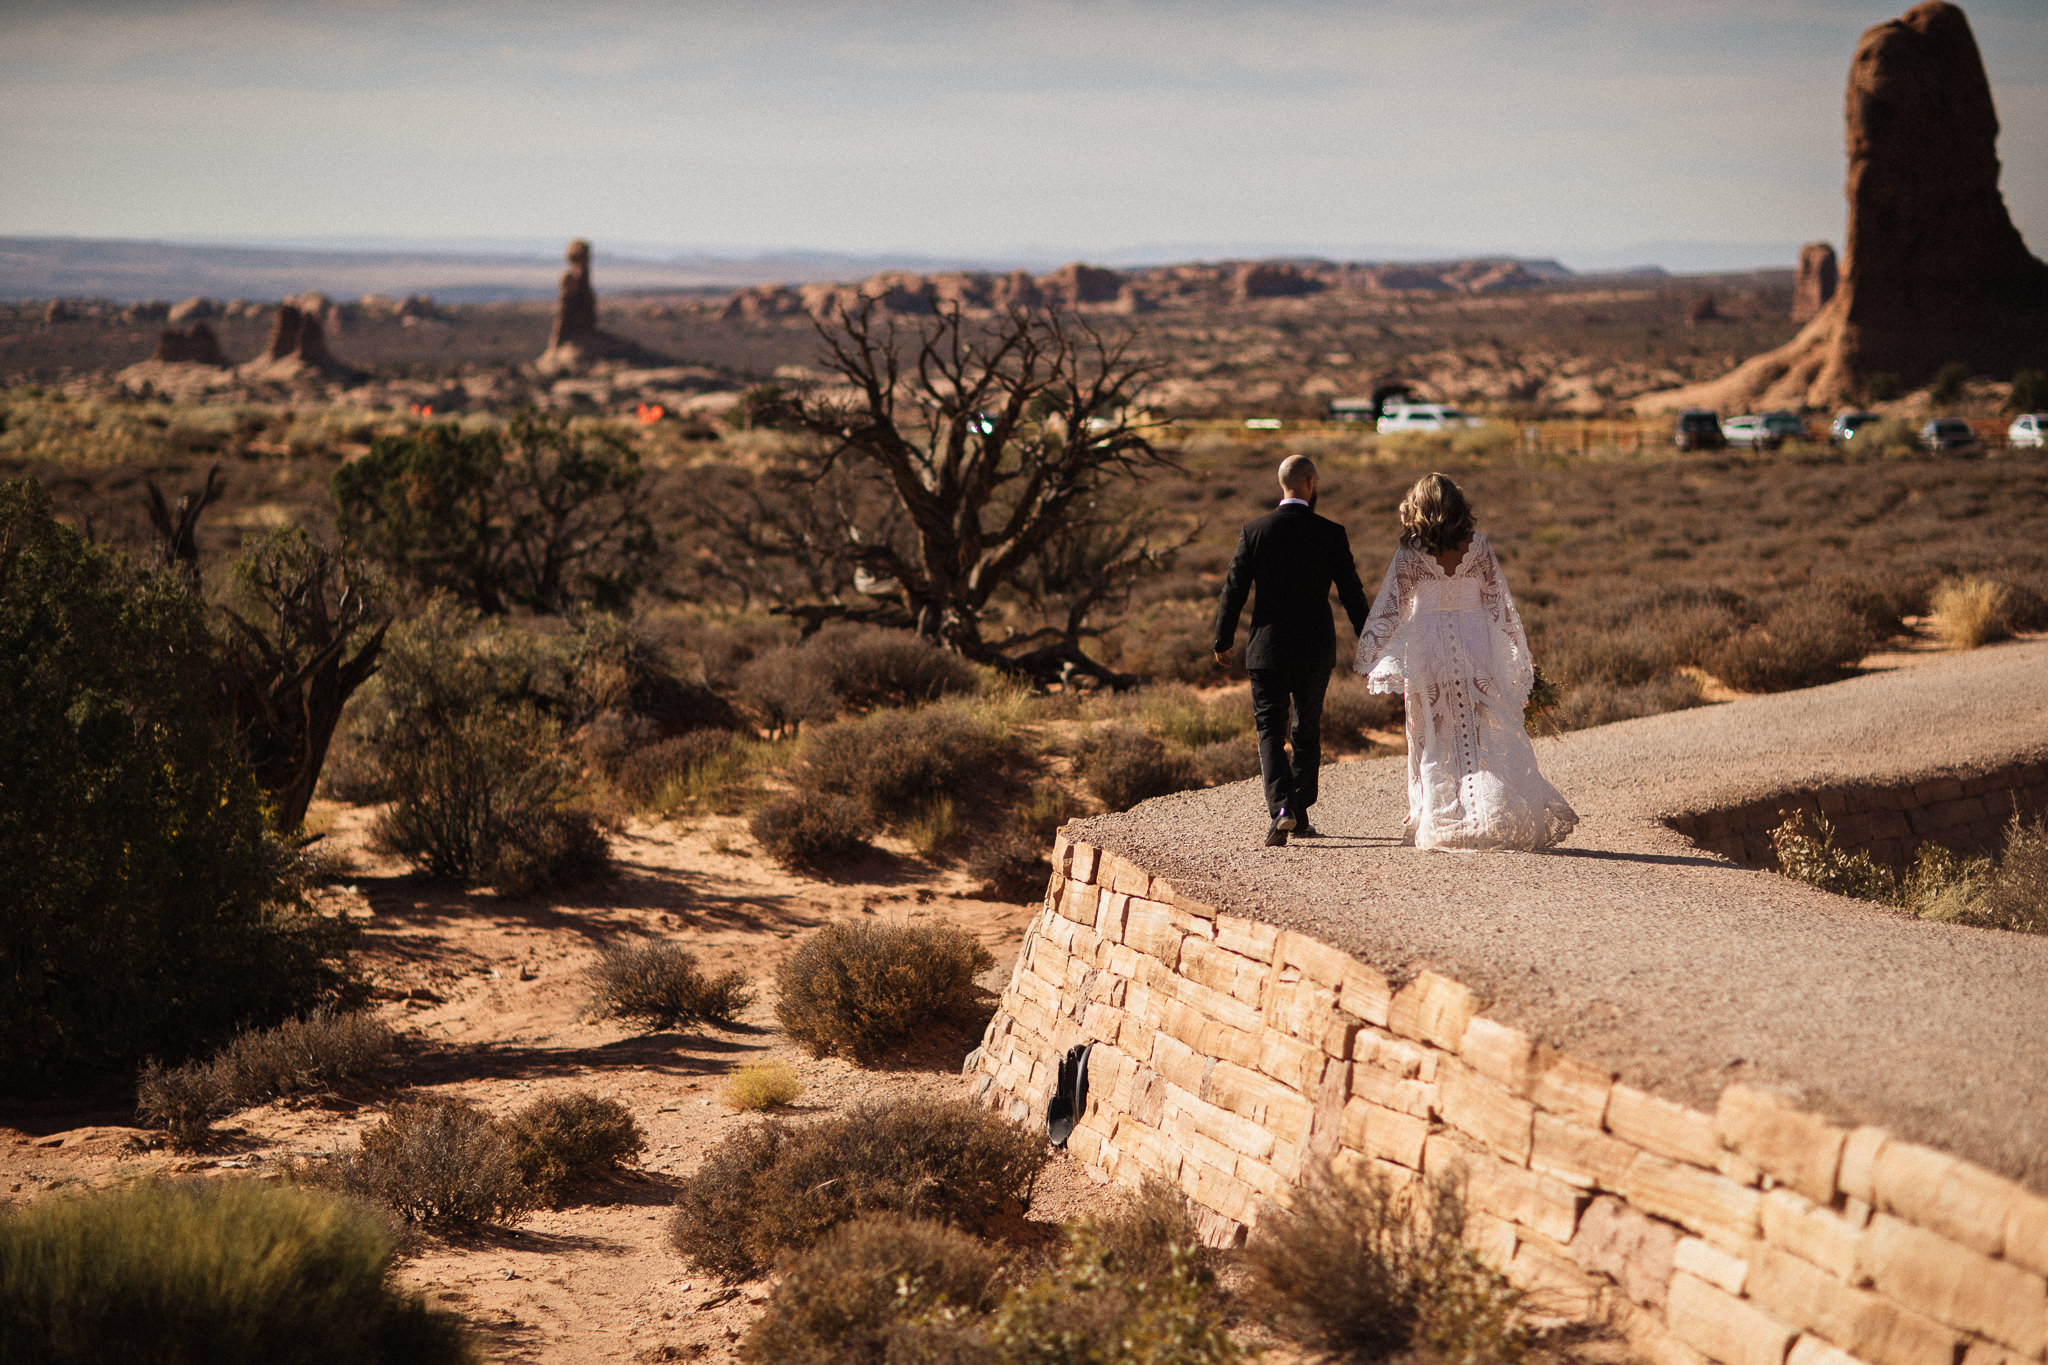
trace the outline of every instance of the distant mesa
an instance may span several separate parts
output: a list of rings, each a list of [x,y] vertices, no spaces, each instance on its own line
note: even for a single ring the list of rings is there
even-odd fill
[[[566,252],[568,268],[561,277],[557,310],[548,348],[534,364],[535,372],[545,377],[581,373],[599,365],[660,366],[671,362],[634,341],[602,330],[598,325],[597,302],[591,279],[591,246],[586,239],[573,239]]]
[[[1835,296],[1839,281],[1837,258],[1831,244],[1824,241],[1807,243],[1801,248],[1794,288],[1791,321],[1802,323],[1809,321]]]
[[[193,296],[173,305],[169,309],[165,320],[173,327],[181,327],[197,321],[219,319],[222,315],[222,309],[214,300],[201,296]]]
[[[197,322],[188,329],[169,328],[162,331],[151,359],[162,364],[189,364],[225,369],[229,363],[222,351],[216,333],[205,322]]]
[[[1883,373],[1912,388],[1925,384],[1945,365],[1958,362],[1977,375],[2007,375],[2022,367],[2048,368],[2048,265],[2028,252],[2000,194],[1996,112],[1978,49],[1963,10],[1936,0],[1864,32],[1852,62],[1847,92],[1848,221],[1840,285],[1793,340],[1708,383],[1647,395],[1636,403],[1645,411],[1697,405],[1725,410],[1777,406],[1825,407],[1858,398],[1871,377]]]
[[[1234,283],[1236,295],[1243,300],[1304,296],[1323,291],[1329,287],[1325,281],[1303,271],[1297,264],[1282,262],[1249,262],[1238,267]]]
[[[1115,302],[1126,278],[1117,271],[1076,262],[1065,266],[1038,281],[1039,289],[1046,300],[1066,305],[1103,304]]]
[[[319,293],[307,293],[285,300],[278,309],[270,339],[263,353],[238,368],[238,377],[258,381],[289,381],[317,379],[347,382],[362,379],[361,373],[337,360],[327,348],[322,321],[334,313],[331,301]]]

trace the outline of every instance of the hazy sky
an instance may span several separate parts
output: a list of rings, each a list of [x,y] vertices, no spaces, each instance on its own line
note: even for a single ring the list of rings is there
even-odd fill
[[[745,250],[786,247],[998,256],[1027,247],[1090,251],[1234,244],[1336,251],[1509,251],[1603,264],[1643,243],[1722,242],[1733,255],[1843,231],[1842,91],[1858,33],[1905,8],[1901,0],[1313,3],[1036,3],[1031,0],[948,0],[944,3],[424,3],[420,0],[90,4],[0,0],[0,233],[107,236],[592,238]],[[2036,254],[2048,249],[2048,0],[1983,0],[1968,7],[2000,107],[2005,196]]]

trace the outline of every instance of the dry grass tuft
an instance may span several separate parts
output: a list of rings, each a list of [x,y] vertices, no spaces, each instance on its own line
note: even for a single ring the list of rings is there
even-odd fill
[[[1998,580],[1976,577],[1947,580],[1936,587],[1932,595],[1931,604],[1938,634],[1952,649],[1971,649],[2010,637],[2013,633],[2017,602],[2012,589]]]
[[[803,1092],[804,1087],[794,1070],[784,1063],[769,1062],[745,1066],[734,1072],[728,1080],[724,1089],[724,1101],[729,1108],[740,1111],[764,1111],[791,1103]]]

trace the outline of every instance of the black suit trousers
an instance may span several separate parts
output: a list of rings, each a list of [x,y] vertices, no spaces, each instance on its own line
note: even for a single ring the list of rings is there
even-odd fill
[[[1319,794],[1320,730],[1324,699],[1332,671],[1326,662],[1306,667],[1248,670],[1263,782],[1269,817],[1276,816],[1283,805],[1298,815],[1315,803]],[[1285,747],[1290,740],[1292,745],[1291,761]]]

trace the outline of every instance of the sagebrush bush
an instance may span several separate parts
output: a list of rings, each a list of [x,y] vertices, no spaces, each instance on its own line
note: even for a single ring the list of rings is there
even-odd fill
[[[603,876],[612,865],[608,838],[587,810],[535,806],[508,815],[501,823],[480,880],[493,891],[503,896],[526,897],[583,884]]]
[[[2002,581],[1981,577],[1945,580],[1933,590],[1931,604],[1937,630],[1943,640],[1952,648],[1971,649],[2011,637],[2017,605],[2012,589]]]
[[[638,1156],[647,1146],[645,1134],[625,1104],[584,1091],[538,1099],[507,1116],[502,1125],[511,1145],[512,1160],[524,1185],[541,1202],[558,1206],[576,1185],[603,1178]]]
[[[1022,904],[1036,900],[1045,894],[1051,871],[1049,843],[1027,829],[1012,827],[977,845],[966,860],[966,871],[978,881],[980,893],[992,899]]]
[[[1257,777],[1261,775],[1261,763],[1256,738],[1247,734],[1205,745],[1193,754],[1194,769],[1204,783],[1215,786]]]
[[[1371,692],[1366,679],[1347,671],[1332,680],[1325,694],[1322,721],[1323,742],[1328,748],[1340,752],[1362,751],[1369,745],[1366,730],[1399,730],[1403,722],[1403,701],[1399,695]]]
[[[1715,677],[1739,691],[1768,692],[1815,685],[1837,679],[1868,653],[1874,641],[1863,617],[1822,592],[1806,591],[1790,596],[1767,615],[1761,625],[1730,636],[1711,648],[1699,662]]]
[[[670,941],[635,942],[608,945],[588,972],[596,1012],[664,1030],[705,1022],[731,1025],[755,998],[745,973],[736,969],[713,976],[703,972],[692,952]]]
[[[1184,1193],[1175,1184],[1155,1176],[1147,1176],[1124,1204],[1108,1216],[1090,1221],[1093,1245],[1113,1271],[1139,1279],[1151,1279],[1172,1274],[1179,1254],[1193,1249],[1199,1256],[1203,1243],[1191,1207]]]
[[[757,656],[740,667],[735,687],[736,700],[762,727],[778,735],[792,734],[808,723],[831,719],[841,707],[818,653],[802,645],[786,645]]]
[[[1202,786],[1202,779],[1193,757],[1183,752],[1171,751],[1154,736],[1130,726],[1108,725],[1098,728],[1079,757],[1077,769],[1091,792],[1111,811],[1123,811],[1146,800]]]
[[[2048,825],[2039,820],[2023,825],[2016,816],[2008,830],[2006,844],[1998,859],[1996,869],[1977,900],[1973,922],[1995,928],[2035,934],[2048,934]]]
[[[995,964],[992,956],[971,933],[951,926],[843,921],[826,926],[803,941],[778,969],[776,1014],[785,1031],[818,1057],[836,1053],[865,1065],[931,1021],[962,1018],[973,1006],[975,976]]]
[[[240,1180],[184,1183],[146,1181],[87,1194],[48,1197],[0,1213],[0,1356],[23,1365],[97,1365],[120,1361],[206,1362],[210,1365],[463,1365],[481,1358],[458,1318],[392,1286],[393,1238],[384,1220],[355,1203],[311,1190]]]
[[[1940,845],[1929,842],[1918,848],[1913,866],[1897,884],[1895,895],[1899,906],[1912,916],[1938,922],[1976,923],[1981,912],[1979,904],[1994,867],[1989,859],[1965,858]]]
[[[724,1086],[724,1101],[729,1108],[741,1111],[764,1111],[791,1103],[802,1093],[804,1087],[794,1070],[785,1063],[771,1062],[743,1066],[734,1072]]]
[[[1413,1351],[1472,1364],[1515,1362],[1527,1353],[1533,1340],[1516,1315],[1524,1295],[1482,1262],[1462,1240],[1465,1212],[1462,1193],[1449,1183],[1416,1182],[1399,1191],[1374,1171],[1339,1176],[1325,1164],[1312,1169],[1295,1190],[1293,1204],[1266,1212],[1245,1254],[1262,1300],[1281,1329],[1313,1350],[1338,1358],[1381,1359]]]
[[[1561,729],[1574,730],[1701,706],[1707,702],[1699,683],[1683,673],[1671,673],[1640,684],[1623,686],[1596,679],[1573,687],[1557,709],[1556,718]]]
[[[860,1218],[836,1228],[792,1262],[741,1345],[741,1359],[770,1365],[837,1365],[841,1362],[882,1364],[918,1359],[935,1317],[982,1314],[996,1306],[1002,1257],[969,1235],[942,1225],[884,1213]]]
[[[876,823],[862,803],[834,792],[798,791],[778,796],[763,804],[749,819],[749,831],[771,857],[789,868],[805,870],[828,870],[871,850]]]
[[[1118,1253],[1105,1245],[1097,1227],[1083,1224],[1058,1264],[1018,1288],[1007,1298],[984,1333],[968,1336],[963,1358],[998,1365],[1029,1365],[1049,1361],[1096,1361],[1127,1365],[1172,1362],[1176,1365],[1230,1365],[1242,1356],[1226,1330],[1209,1269],[1198,1245],[1180,1244],[1166,1254],[1163,1265],[1144,1275],[1125,1268]]]
[[[969,1101],[915,1097],[887,1102],[860,1102],[840,1114],[802,1125],[765,1121],[738,1132],[711,1150],[697,1170],[683,1180],[669,1228],[672,1245],[700,1267],[731,1280],[750,1278],[779,1263],[790,1251],[812,1246],[830,1229],[865,1214],[890,1213],[962,1227],[977,1227],[998,1212],[1022,1212],[1049,1153],[1043,1135]]]
[[[865,626],[840,625],[824,628],[810,646],[823,660],[830,689],[849,709],[866,710],[884,707],[909,707],[951,696],[971,694],[981,689],[981,677],[972,665],[958,655],[907,631]]]
[[[1793,810],[1769,837],[1782,874],[1832,893],[1870,901],[1893,901],[1897,892],[1897,878],[1863,852],[1843,849],[1836,845],[1834,828],[1825,815]]]
[[[534,1206],[536,1196],[523,1181],[513,1139],[503,1126],[476,1107],[459,1101],[437,1098],[394,1105],[385,1120],[363,1133],[358,1147],[309,1172],[313,1179],[390,1209],[406,1222],[445,1228],[514,1221]]]
[[[610,769],[611,780],[632,807],[643,812],[663,814],[679,811],[728,811],[741,800],[755,769],[754,754],[762,745],[726,731],[697,730],[621,754]]]
[[[815,732],[803,743],[797,777],[800,784],[815,791],[840,795],[859,802],[874,820],[887,824],[902,824],[944,797],[963,807],[992,792],[995,779],[1023,759],[1019,742],[978,718],[960,703],[918,709],[877,711],[858,721],[840,721]]]
[[[199,603],[169,576],[142,575],[57,521],[38,483],[0,481],[0,860],[8,885],[0,901],[0,1091],[18,1092],[90,1073],[132,1074],[147,1055],[175,1063],[222,1043],[241,1027],[266,1025],[349,994],[353,984],[344,962],[352,931],[344,920],[307,914],[288,884],[289,856],[268,830],[263,796],[215,707],[215,652]]]
[[[389,1025],[369,1013],[321,1010],[270,1029],[244,1031],[209,1058],[171,1067],[147,1063],[137,1084],[137,1111],[147,1123],[166,1129],[175,1145],[191,1148],[202,1142],[215,1119],[273,1099],[319,1089],[372,1072],[392,1055],[397,1040]]]

